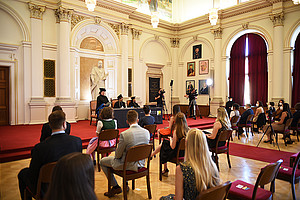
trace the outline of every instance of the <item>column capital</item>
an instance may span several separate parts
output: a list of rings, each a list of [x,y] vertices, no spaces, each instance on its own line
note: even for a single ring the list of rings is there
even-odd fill
[[[109,24],[111,27],[115,32],[118,37],[120,34],[120,25],[119,24],[115,24],[109,23]]]
[[[274,28],[276,26],[283,26],[284,17],[284,13],[282,12],[278,13],[274,13],[270,14],[270,19],[273,23]]]
[[[56,21],[57,23],[64,22],[70,22],[71,18],[73,14],[74,10],[70,9],[63,8],[61,5],[59,8],[55,10]]]
[[[171,47],[174,48],[179,48],[180,38],[170,38]]]
[[[214,38],[215,40],[218,39],[222,39],[222,34],[223,28],[219,27],[215,29],[213,29],[212,28],[211,33],[214,34]]]
[[[28,7],[30,11],[30,16],[31,18],[40,19],[41,21],[42,17],[42,16],[45,11],[45,6],[40,6],[32,3],[28,3]]]
[[[133,28],[131,29],[132,33],[132,39],[139,40],[140,35],[142,34],[142,30],[138,30],[138,29]]]
[[[85,17],[80,15],[74,14],[72,14],[71,21],[71,28],[73,29],[75,25],[76,27],[76,24],[85,19]]]
[[[121,27],[120,25],[121,31],[121,35],[128,35],[129,27],[130,26],[124,23],[121,23]]]

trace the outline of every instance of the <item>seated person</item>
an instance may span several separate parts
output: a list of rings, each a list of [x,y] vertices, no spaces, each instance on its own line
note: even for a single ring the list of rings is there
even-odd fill
[[[226,103],[225,107],[227,111],[228,115],[230,115],[231,109],[232,105],[233,107],[234,102],[233,101],[233,97],[228,97],[228,101]]]
[[[169,126],[161,129],[158,129],[158,136],[159,134],[164,135],[170,135],[170,137],[173,133],[175,126],[174,122],[175,122],[174,120],[177,113],[181,112],[180,107],[179,105],[174,105],[173,108],[173,112],[169,122]]]
[[[139,108],[140,107],[136,102],[135,96],[134,96],[130,98],[132,99],[131,100],[128,106],[129,107]]]
[[[178,199],[195,200],[198,195],[203,191],[215,186],[219,185],[221,181],[220,179],[219,172],[215,163],[212,159],[210,155],[209,149],[206,141],[206,137],[204,133],[198,129],[191,129],[187,134],[186,139],[185,162],[181,163],[176,167],[175,180],[175,197],[172,195],[160,198],[163,200],[166,199]],[[199,146],[204,147],[199,149]],[[194,156],[198,154],[200,156]]]
[[[219,107],[217,110],[217,118],[213,126],[213,128],[212,133],[211,133],[207,131],[203,131],[206,135],[209,148],[213,148],[216,147],[218,136],[223,130],[231,130],[231,124],[229,119],[227,113],[226,109],[223,107]],[[219,146],[224,146],[226,143],[226,141],[222,141],[224,142],[219,142]]]
[[[125,102],[123,102],[123,97],[121,93],[117,98],[118,98],[118,101],[114,104],[114,108],[126,108]]]
[[[52,128],[51,130],[50,126],[48,121],[47,123],[43,124],[42,130],[41,131],[40,142],[44,141],[46,139],[51,136],[52,132]],[[70,123],[66,122],[66,126],[67,126],[65,130],[65,133],[69,135],[70,133],[71,126]],[[53,112],[57,110],[61,110],[62,112],[62,108],[59,106],[54,106],[52,110],[52,112]]]
[[[266,124],[266,117],[264,113],[263,105],[261,101],[257,101],[256,106],[257,107],[253,120],[253,132],[259,132],[259,128],[260,128],[264,125]]]
[[[115,156],[110,156],[102,158],[100,162],[100,165],[107,178],[110,178],[111,178],[111,182],[112,188],[110,192],[105,192],[104,195],[110,197],[111,197],[122,192],[121,188],[118,184],[113,174],[109,177],[108,176],[108,167],[112,167],[115,170],[123,170],[124,161],[128,149],[134,146],[145,144],[149,144],[150,136],[149,131],[143,128],[138,125],[138,114],[135,110],[131,110],[127,112],[127,121],[130,126],[130,128],[120,134],[119,141],[118,145],[115,152]],[[127,163],[127,170],[138,171],[138,167],[144,167],[146,161],[142,160],[134,163]]]
[[[239,104],[235,103],[232,105],[232,108],[230,114],[230,121],[234,116],[238,116],[239,118],[240,114],[239,109],[240,108]]]
[[[274,120],[276,121],[280,121],[282,112],[283,112],[283,107],[284,101],[282,98],[280,101],[279,99],[278,107],[276,111],[275,117]]]
[[[297,127],[297,124],[299,120],[300,116],[300,103],[297,103],[294,108],[295,108],[296,111],[293,115],[293,120],[291,124],[291,127]]]
[[[113,129],[117,129],[117,121],[113,119],[113,109],[110,107],[106,107],[102,109],[100,113],[100,118],[97,124],[96,135],[97,137],[95,137],[91,139],[87,148],[86,154],[90,154],[93,160],[95,166],[96,163],[95,156],[95,150],[97,149],[98,143],[98,137],[99,135],[102,130]],[[117,143],[116,142],[115,140],[110,140],[109,142],[107,141],[100,141],[99,144],[100,147],[108,147],[113,146]],[[102,157],[105,157],[107,155],[102,155]]]
[[[149,106],[148,105],[144,105],[143,110],[145,112],[145,116],[141,118],[140,122],[139,120],[139,124],[142,128],[143,127],[146,125],[151,125],[155,123],[155,119],[154,117],[150,115],[151,111]]]
[[[32,199],[28,197],[24,197],[24,191],[26,188],[30,190],[32,194],[36,194],[36,191],[40,168],[44,165],[48,163],[55,162],[65,155],[74,152],[82,152],[82,142],[80,138],[66,134],[65,132],[66,126],[65,118],[65,114],[62,110],[58,110],[51,113],[48,118],[52,133],[50,138],[42,142],[35,145],[31,152],[31,159],[30,163],[29,168],[25,168],[20,171],[18,175],[20,193],[22,199]],[[45,188],[42,188],[42,194],[45,193]]]
[[[164,170],[162,173],[163,176],[168,176],[169,171],[167,167],[167,162],[177,156],[177,150],[179,146],[180,140],[185,137],[188,130],[189,129],[187,123],[185,116],[182,112],[180,112],[176,114],[175,119],[175,129],[173,133],[173,137],[169,137],[169,140],[165,139],[163,141],[155,150],[151,155],[152,158],[155,155],[159,152],[160,152],[160,159],[162,163],[163,165],[164,163]]]
[[[282,107],[283,109],[283,110],[280,121],[278,122],[273,122],[272,125],[274,131],[283,131],[284,129],[285,124],[288,119],[292,117],[291,111],[290,110],[289,105],[288,103],[284,103]],[[267,128],[271,125],[266,125],[268,126],[264,126],[263,130],[264,132],[267,131],[265,134],[267,135],[267,140],[263,142],[267,143],[271,143],[271,128]],[[284,135],[285,138],[289,138],[290,140],[290,136],[288,135]],[[291,140],[288,141],[291,142]]]
[[[247,124],[247,122],[248,124],[247,119],[249,115],[253,115],[254,113],[252,109],[251,108],[251,104],[246,104],[245,108],[246,110],[241,116],[241,117],[238,124]],[[238,132],[240,135],[243,134],[244,131],[242,127],[238,127]]]
[[[94,200],[98,200],[94,191],[95,180],[94,173],[94,167],[92,162],[90,158],[87,154],[83,154],[78,152],[74,152],[62,157],[57,163],[53,171],[51,183],[50,184],[45,199],[49,200],[68,199],[79,199],[83,200],[85,199]]]

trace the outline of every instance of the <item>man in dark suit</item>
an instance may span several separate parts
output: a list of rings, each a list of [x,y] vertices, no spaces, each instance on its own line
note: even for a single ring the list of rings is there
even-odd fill
[[[114,104],[114,108],[126,108],[125,102],[123,102],[123,97],[121,93],[117,98],[118,98],[118,101]]]
[[[66,125],[65,118],[65,114],[62,110],[58,110],[51,113],[48,118],[52,133],[50,138],[42,142],[35,145],[31,152],[31,160],[29,168],[25,168],[20,171],[18,175],[20,193],[22,199],[32,199],[24,196],[24,191],[26,187],[34,194],[36,194],[36,191],[39,173],[42,166],[48,163],[55,162],[65,155],[74,152],[82,152],[82,142],[80,138],[73,136],[71,136],[65,133]],[[46,188],[42,187],[42,194],[44,194]]]
[[[231,109],[233,105],[234,104],[233,99],[232,97],[228,97],[229,100],[226,102],[225,108],[227,112],[228,116],[230,116]]]
[[[44,141],[46,139],[51,136],[52,132],[52,128],[51,130],[50,126],[48,121],[47,123],[43,124],[42,130],[41,131],[40,142]],[[67,126],[65,130],[65,133],[69,135],[70,133],[71,126],[70,123],[66,122],[66,126]],[[54,106],[52,110],[52,112],[53,112],[57,110],[61,110],[62,112],[62,108],[59,106]]]
[[[247,123],[247,119],[249,115],[254,114],[253,110],[251,108],[251,104],[246,104],[245,108],[246,110],[241,116],[240,121],[239,119],[239,124],[245,124]],[[239,127],[238,130],[239,134],[242,134],[244,131],[242,127]]]
[[[129,107],[139,108],[141,106],[139,106],[137,102],[136,104],[136,100],[134,95],[133,97],[132,95],[131,100],[128,106]]]

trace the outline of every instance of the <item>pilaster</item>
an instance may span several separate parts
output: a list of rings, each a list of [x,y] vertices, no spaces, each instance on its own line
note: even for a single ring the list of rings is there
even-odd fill
[[[126,23],[121,23],[120,27],[121,31],[121,60],[122,64],[121,67],[122,67],[121,71],[121,75],[119,80],[122,82],[121,89],[123,96],[128,96],[128,39],[129,25],[125,24]]]
[[[178,80],[179,80],[178,77],[183,75],[178,73],[178,62],[179,62],[178,58],[180,43],[180,38],[170,38],[170,42],[172,55],[172,69],[171,67],[172,73],[171,78],[173,81],[173,88],[172,99],[169,100],[172,102],[172,105],[175,105],[179,103],[179,99],[178,95],[179,95],[178,89],[178,85],[181,84]]]
[[[141,86],[140,88],[140,83],[144,82],[142,77],[141,74],[143,74],[142,69],[142,68],[140,65],[139,58],[140,40],[140,35],[142,34],[142,30],[131,28],[132,36],[132,43],[133,67],[132,66],[133,73],[133,93],[136,97],[137,95],[136,100],[138,101],[137,97],[139,97],[140,102],[142,103],[143,101],[140,97],[142,97],[143,93],[143,90]]]

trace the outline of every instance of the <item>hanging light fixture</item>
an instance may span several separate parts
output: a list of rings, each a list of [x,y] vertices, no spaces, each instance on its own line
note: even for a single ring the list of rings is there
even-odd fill
[[[86,5],[89,11],[94,11],[94,9],[96,5],[96,0],[85,0]]]
[[[300,0],[293,0],[293,3],[297,5],[298,4],[300,3]]]
[[[216,8],[211,8],[209,14],[209,18],[211,25],[216,25],[218,18],[218,9]]]
[[[158,12],[152,12],[151,15],[151,21],[153,28],[157,28],[159,23],[159,21]]]

